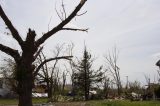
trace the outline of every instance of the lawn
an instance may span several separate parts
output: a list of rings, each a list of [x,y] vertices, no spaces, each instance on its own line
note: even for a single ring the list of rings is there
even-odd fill
[[[122,101],[91,101],[87,104],[90,106],[160,106],[160,101],[133,101],[133,102],[125,100],[120,100]]]
[[[55,105],[53,106],[160,106],[160,101],[133,101],[133,102],[125,100],[119,101],[114,101],[116,100],[111,101],[105,100],[98,100],[100,101],[96,101],[80,102],[60,102],[54,103]],[[3,106],[8,105],[17,105],[18,100],[14,99],[0,99],[0,106],[5,105]],[[35,104],[46,103],[47,99],[43,98],[38,98],[40,99],[33,99],[33,103]]]
[[[17,105],[18,104],[18,100],[16,99],[0,99],[0,106],[3,105]],[[45,98],[33,98],[33,103],[35,104],[46,103],[47,101],[47,99]]]

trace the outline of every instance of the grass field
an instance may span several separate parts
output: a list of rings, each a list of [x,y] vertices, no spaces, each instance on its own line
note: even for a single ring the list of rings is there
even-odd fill
[[[133,101],[133,102],[125,100],[119,101],[117,101],[113,100],[115,101],[100,100],[99,101],[95,101],[81,102],[62,102],[54,103],[55,105],[53,106],[160,106],[160,101]],[[18,101],[19,100],[13,99],[0,99],[0,106],[11,105],[17,105]],[[40,99],[33,99],[33,103],[35,104],[46,103],[47,99],[42,98]]]
[[[18,100],[16,99],[0,99],[0,106],[3,105],[17,105],[18,104]],[[33,101],[34,104],[46,103],[47,101],[47,99],[45,98],[34,98]]]
[[[132,101],[128,101],[124,100],[126,101],[90,101],[88,105],[91,106],[160,106],[160,101],[136,101],[130,102]]]

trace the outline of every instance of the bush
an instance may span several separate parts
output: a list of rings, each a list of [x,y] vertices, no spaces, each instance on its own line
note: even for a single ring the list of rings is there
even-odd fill
[[[160,98],[160,86],[158,86],[154,91],[155,94],[157,98]]]

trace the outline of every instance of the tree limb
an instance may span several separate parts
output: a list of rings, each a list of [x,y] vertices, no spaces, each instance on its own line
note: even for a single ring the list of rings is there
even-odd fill
[[[11,33],[14,39],[18,41],[17,42],[21,45],[19,46],[23,46],[23,41],[15,27],[13,26],[11,22],[6,15],[1,6],[0,4],[0,15],[3,20],[7,26]]]
[[[70,58],[74,57],[72,56],[63,56],[61,57],[57,57],[44,60],[37,68],[34,73],[34,77],[35,77],[43,65],[48,62],[55,60],[63,59],[72,60]]]
[[[0,45],[0,50],[5,53],[11,56],[17,61],[20,57],[19,52],[18,54],[18,50],[15,50],[9,47],[5,46],[1,44]]]
[[[57,9],[56,10],[56,6],[55,5],[55,10],[60,20],[63,21],[63,17],[61,16],[60,15]]]
[[[77,31],[81,31],[88,32],[88,28],[86,29],[81,29],[69,28],[62,28],[62,30],[68,30]]]
[[[59,24],[51,30],[46,33],[40,38],[36,41],[36,46],[38,46],[45,42],[47,39],[57,32],[61,30],[62,30],[62,28],[74,18],[77,14],[79,10],[80,10],[87,0],[81,0],[80,2],[70,15],[64,20]]]
[[[39,55],[43,48],[43,46],[39,48],[39,49],[34,56],[34,59],[36,59]]]
[[[80,14],[77,14],[77,16],[81,16],[87,13],[87,11],[84,12]]]

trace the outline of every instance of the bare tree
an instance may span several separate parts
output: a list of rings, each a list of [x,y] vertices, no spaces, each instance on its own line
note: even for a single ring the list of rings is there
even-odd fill
[[[76,89],[75,82],[76,68],[76,63],[75,58],[71,58],[73,59],[70,61],[68,66],[70,67],[66,67],[66,70],[69,70],[67,71],[69,76],[70,76],[71,85],[72,87],[71,94],[73,97],[73,102],[75,99]],[[68,54],[72,56],[73,55],[74,43],[71,43],[68,47]]]
[[[142,90],[141,83],[139,81],[135,81],[133,82],[129,82],[128,87],[129,87],[128,90],[129,93],[136,92],[134,93],[142,94]]]
[[[18,83],[18,91],[17,89],[19,96],[19,106],[32,106],[32,89],[34,85],[34,81],[35,77],[38,72],[36,71],[35,73],[35,67],[34,62],[36,58],[38,51],[39,48],[40,50],[40,46],[49,38],[53,35],[62,30],[82,31],[82,30],[71,28],[65,28],[65,25],[69,23],[73,18],[77,16],[77,14],[86,2],[88,0],[81,0],[74,10],[67,16],[65,18],[64,17],[60,23],[49,31],[43,34],[40,38],[36,40],[35,38],[36,36],[36,32],[33,30],[29,29],[26,37],[25,40],[23,40],[18,31],[14,26],[5,13],[1,5],[0,6],[0,15],[2,19],[6,25],[8,29],[11,33],[12,37],[16,40],[21,48],[22,52],[23,53],[19,53],[19,51],[3,44],[0,44],[0,50],[5,53],[9,55],[14,58],[16,65],[16,79]]]
[[[5,81],[4,82],[7,87],[11,89],[10,90],[16,93],[17,93],[17,83],[15,79],[16,65],[13,59],[7,58],[8,59],[4,59],[4,62],[0,68],[1,72],[0,73],[3,79],[5,79]]]
[[[103,90],[104,96],[107,100],[108,98],[108,97],[110,86],[110,79],[109,78],[105,76],[103,80]]]
[[[63,71],[62,78],[62,85],[61,92],[63,96],[64,94],[66,83],[68,71],[67,68]]]
[[[112,75],[117,86],[118,94],[120,97],[122,90],[121,80],[120,77],[120,72],[119,74],[120,69],[117,64],[118,58],[118,52],[116,47],[114,48],[112,54],[111,52],[107,53],[109,54],[105,56],[105,59],[108,67],[107,68],[109,69],[107,69],[111,74]]]
[[[54,58],[48,58],[52,61],[55,60],[54,64],[49,67],[48,68],[48,64],[47,63],[51,61],[46,61],[47,60],[46,57],[43,52],[40,53],[38,57],[38,63],[40,67],[37,68],[38,76],[41,81],[41,82],[45,82],[47,85],[47,89],[48,97],[51,101],[53,93],[53,88],[56,88],[53,86],[57,86],[58,82],[57,84],[59,74],[60,73],[55,71],[59,70],[58,71],[60,70],[56,68],[59,68],[55,66],[57,65],[59,60],[61,59],[65,59],[70,61],[72,57],[73,56],[59,56],[63,49],[63,45],[59,46],[56,46],[56,48],[54,52],[54,56],[55,54]],[[63,79],[63,84],[65,85],[66,78],[65,75],[66,75],[64,72],[62,77]],[[44,63],[45,60],[46,62]],[[55,59],[56,58],[58,59]],[[41,65],[42,64],[44,65]]]
[[[146,75],[144,75],[147,85],[148,86],[150,87],[150,77]]]

